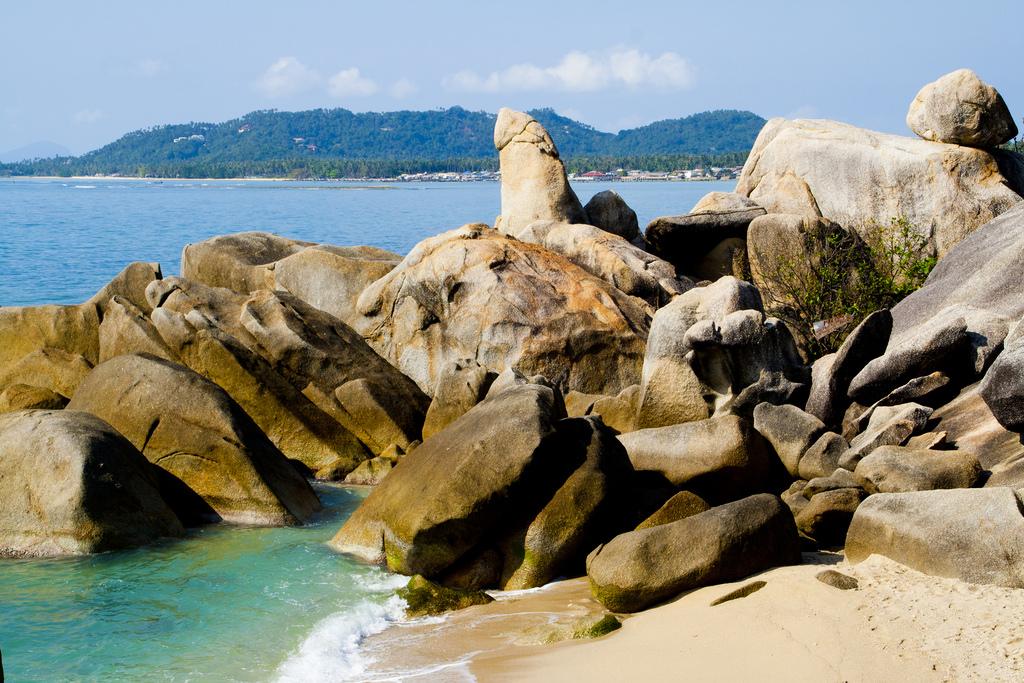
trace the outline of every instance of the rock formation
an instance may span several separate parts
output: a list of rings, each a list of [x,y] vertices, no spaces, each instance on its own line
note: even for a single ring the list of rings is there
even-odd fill
[[[908,128],[925,140],[978,147],[996,147],[1008,141],[1017,135],[1017,127],[1004,101],[996,89],[983,81],[970,69],[958,69],[921,88],[911,104],[906,119]]]
[[[588,272],[604,280],[620,291],[640,299],[655,308],[667,302],[674,296],[692,288],[693,284],[688,278],[677,278],[675,268],[670,264],[640,249],[622,238],[590,225],[536,221],[514,236],[520,240],[536,244],[561,255]]]
[[[86,554],[143,545],[163,536],[182,536],[185,529],[161,496],[155,470],[128,440],[96,416],[71,410],[25,410],[0,415],[0,525],[0,557],[37,557]]]
[[[513,240],[481,225],[469,225],[420,242],[396,269],[364,290],[358,304],[363,318],[356,326],[370,344],[427,392],[432,391],[445,367],[462,358],[473,358],[484,367],[497,373],[514,366],[527,374],[541,374],[569,389],[611,394],[639,381],[648,324],[644,310],[632,299],[560,256],[535,245]]]
[[[639,226],[636,214],[619,194],[613,190],[605,190],[594,195],[584,207],[589,222],[600,229],[632,241],[640,235]]]
[[[379,248],[364,246],[344,247],[293,240],[268,233],[246,232],[216,237],[185,247],[182,254],[182,276],[212,287],[222,287],[246,294],[262,289],[286,291],[301,300],[350,324],[355,318],[356,301],[364,288],[390,271],[402,258],[398,255]]]
[[[198,494],[216,516],[227,521],[251,524],[292,524],[305,521],[321,507],[314,492],[250,418],[220,387],[182,366],[151,356],[127,355],[114,358],[94,368],[76,392],[68,408],[88,412],[104,420],[120,432],[151,461]]]
[[[595,549],[588,558],[587,571],[594,594],[608,609],[618,612],[634,612],[671,598],[686,590],[706,585],[738,579],[773,566],[798,563],[800,558],[797,533],[792,516],[779,499],[767,494],[753,496],[673,522],[623,534]]]
[[[887,226],[894,217],[903,217],[928,240],[940,258],[973,231],[1021,202],[1024,163],[1019,157],[999,152],[882,134],[831,121],[771,119],[762,129],[745,165],[736,190],[764,207],[771,214],[795,214],[814,219],[822,217],[862,234],[874,226]]]
[[[714,192],[701,199],[689,214],[678,216],[665,216],[654,219],[645,229],[645,239],[654,253],[675,264],[683,274],[690,274],[704,256],[726,239],[745,239],[750,222],[765,214],[765,209],[747,197],[731,193]]]
[[[528,114],[503,108],[498,113],[494,134],[494,144],[499,153],[499,160],[502,177],[501,190],[501,214],[494,225],[497,230],[515,235],[532,222],[539,220],[573,223],[587,223],[587,216],[579,200],[569,184],[564,167],[554,143],[546,130]]]

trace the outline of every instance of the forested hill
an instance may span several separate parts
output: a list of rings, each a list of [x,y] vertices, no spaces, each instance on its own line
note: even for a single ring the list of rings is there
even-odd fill
[[[493,140],[494,114],[455,107],[445,110],[356,113],[343,109],[319,109],[299,112],[257,111],[224,123],[192,123],[161,126],[129,133],[116,141],[80,157],[42,160],[0,167],[13,174],[105,174],[210,176],[275,174],[301,168],[371,169],[374,161],[403,172],[444,168],[463,170],[491,168],[496,162]],[[565,159],[600,158],[610,163],[617,159],[651,156],[719,159],[723,162],[744,158],[765,120],[751,112],[728,110],[712,111],[609,134],[546,109],[529,112],[547,128]]]

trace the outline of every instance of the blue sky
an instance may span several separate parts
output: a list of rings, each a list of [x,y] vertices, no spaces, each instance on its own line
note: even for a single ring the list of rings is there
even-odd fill
[[[879,130],[904,134],[906,108],[920,86],[955,68],[971,67],[1001,91],[1017,121],[1024,115],[1024,73],[1014,47],[1020,45],[1020,2],[998,0],[982,4],[934,2],[665,2],[581,0],[576,2],[364,2],[217,2],[4,2],[0,22],[0,151],[42,140],[57,142],[78,153],[97,147],[128,131],[162,123],[227,120],[256,109],[296,110],[317,107],[344,107],[358,111],[431,108],[458,105],[473,109],[550,107],[607,131],[716,108],[748,109],[764,116],[809,116],[837,119]]]

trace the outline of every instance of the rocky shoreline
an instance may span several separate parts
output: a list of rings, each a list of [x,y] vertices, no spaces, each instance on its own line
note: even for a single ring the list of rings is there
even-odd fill
[[[321,507],[308,478],[376,486],[331,542],[334,549],[413,577],[407,599],[452,608],[487,601],[481,591],[533,588],[563,577],[587,576],[593,595],[610,614],[638,613],[693,590],[800,563],[802,550],[841,549],[852,564],[877,553],[926,574],[1007,588],[1024,588],[1022,317],[1024,313],[1024,157],[998,148],[1017,131],[997,91],[963,69],[924,87],[910,106],[908,124],[921,140],[885,135],[830,121],[770,120],[758,138],[734,193],[711,192],[688,213],[654,219],[641,234],[636,215],[616,192],[600,192],[584,205],[573,191],[550,135],[529,115],[502,109],[493,135],[501,166],[501,213],[494,225],[470,224],[424,240],[404,256],[371,247],[316,244],[263,233],[225,235],[184,247],[180,277],[164,277],[157,263],[133,263],[83,305],[0,307],[0,557],[54,557],[136,547],[202,523],[299,525]],[[890,308],[850,322],[836,351],[813,358],[806,337],[775,316],[767,296],[780,263],[812,263],[821,256],[813,235],[833,233],[867,242],[866,228],[898,217],[905,221],[936,265],[921,287]]]

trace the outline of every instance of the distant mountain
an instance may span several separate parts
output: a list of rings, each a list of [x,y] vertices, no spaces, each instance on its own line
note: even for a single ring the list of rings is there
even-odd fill
[[[320,109],[296,112],[256,111],[225,123],[192,123],[161,126],[133,132],[101,148],[78,157],[6,168],[11,173],[101,173],[181,175],[284,174],[299,169],[324,169],[377,168],[384,161],[387,168],[434,170],[438,168],[488,168],[494,165],[493,131],[496,115],[455,107],[445,110],[356,113],[343,109]],[[726,110],[701,113],[684,118],[667,120],[613,134],[601,131],[547,109],[530,111],[548,130],[566,159],[688,155],[746,155],[765,120],[750,112]]]
[[[0,163],[5,163],[18,162],[27,160],[47,158],[59,156],[68,156],[72,153],[69,149],[59,144],[47,141],[37,141],[21,147],[4,152],[0,152]]]

